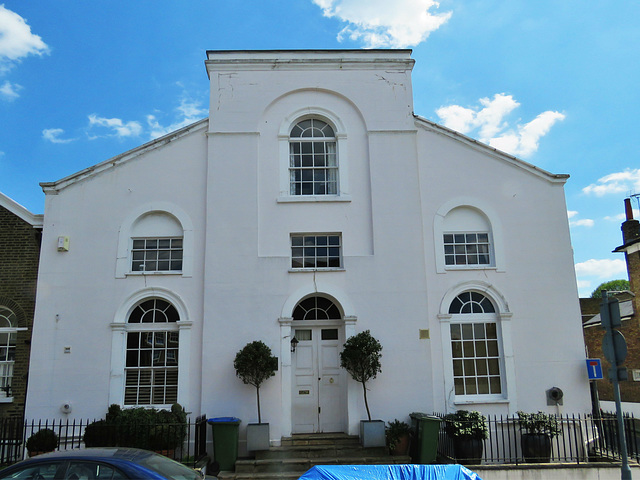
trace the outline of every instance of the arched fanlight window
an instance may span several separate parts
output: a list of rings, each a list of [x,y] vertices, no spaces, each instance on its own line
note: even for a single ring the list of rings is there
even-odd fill
[[[332,127],[324,121],[315,118],[311,118],[300,121],[291,129],[289,143],[290,195],[338,195],[338,168],[335,133]]]
[[[340,311],[336,305],[330,300],[324,297],[314,296],[302,300],[295,308],[293,312],[293,320],[338,320],[342,318]]]
[[[495,313],[495,309],[491,301],[483,295],[477,292],[463,292],[454,299],[451,304],[449,310],[450,315],[451,314],[482,313]]]

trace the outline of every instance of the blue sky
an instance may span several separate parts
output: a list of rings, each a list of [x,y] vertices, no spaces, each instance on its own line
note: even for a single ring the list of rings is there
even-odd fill
[[[411,48],[416,62],[413,75],[415,113],[511,153],[550,172],[571,174],[565,189],[580,293],[587,296],[602,281],[626,277],[623,255],[610,253],[621,241],[623,198],[640,192],[640,137],[636,115],[640,108],[640,1],[625,2],[452,0],[436,3],[429,0],[285,0],[232,2],[213,0],[166,1],[6,0],[0,8],[0,191],[37,214],[44,211],[44,197],[38,182],[55,181],[207,115],[208,83],[204,63],[206,49],[308,49]],[[633,204],[639,219],[637,197]]]

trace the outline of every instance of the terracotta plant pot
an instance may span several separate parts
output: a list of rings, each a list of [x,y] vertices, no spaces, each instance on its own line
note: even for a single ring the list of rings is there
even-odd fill
[[[404,456],[408,455],[411,439],[409,434],[403,434],[397,442],[395,448],[390,452],[392,456]]]

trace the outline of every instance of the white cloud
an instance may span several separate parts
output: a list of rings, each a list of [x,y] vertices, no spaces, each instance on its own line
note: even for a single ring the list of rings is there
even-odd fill
[[[479,140],[507,153],[518,156],[527,157],[533,154],[538,148],[540,138],[547,134],[555,123],[564,119],[566,115],[555,111],[547,111],[540,114],[532,121],[523,125],[517,125],[514,130],[505,119],[510,113],[520,105],[511,95],[502,93],[494,95],[493,99],[481,98],[479,102],[482,108],[468,108],[457,105],[452,105],[439,108],[436,113],[442,120],[445,126],[464,134],[470,134],[477,129]]]
[[[604,219],[608,221],[619,223],[620,222],[624,222],[626,219],[626,214],[624,213],[619,213],[619,214],[612,216],[605,216]],[[631,209],[633,210],[633,218],[636,219],[640,219],[640,210],[635,209]]]
[[[576,226],[593,227],[595,222],[591,219],[578,219],[580,220],[569,221],[570,226]]]
[[[592,282],[587,280],[577,280],[577,285],[579,289],[591,289]]]
[[[346,38],[362,42],[365,47],[372,48],[403,48],[417,45],[425,40],[432,33],[451,18],[451,12],[436,14],[429,11],[439,7],[439,3],[432,0],[396,0],[392,2],[387,0],[312,0],[315,4],[322,8],[324,16],[331,18],[335,17],[347,24],[338,35],[339,42]]]
[[[16,13],[0,5],[0,68],[9,69],[12,62],[19,62],[22,58],[32,54],[37,55],[41,55],[48,52],[49,48],[43,41],[40,36],[33,34],[30,27],[22,17]]]
[[[9,83],[11,82],[7,81],[0,87],[0,96],[1,96],[8,100],[13,100],[19,97],[18,91],[22,89],[21,85]]]
[[[57,144],[61,144],[70,143],[76,139],[64,139],[59,137],[64,134],[64,130],[59,128],[54,128],[52,129],[47,129],[43,130],[42,134],[44,139]]]
[[[593,276],[602,279],[606,279],[615,278],[621,275],[626,275],[626,261],[619,259],[591,259],[583,262],[575,264],[576,276]]]
[[[179,129],[195,122],[207,116],[208,112],[206,109],[202,108],[200,102],[190,100],[184,97],[181,100],[180,106],[176,109],[178,113],[178,120],[171,124],[166,126],[161,125],[158,121],[155,115],[147,115],[147,123],[151,130],[150,133],[150,138],[154,139]]]
[[[91,137],[91,139],[106,136],[113,136],[122,138],[125,137],[130,137],[139,136],[142,132],[142,125],[136,121],[123,122],[123,120],[116,118],[109,118],[99,117],[95,114],[88,115],[90,128],[95,126],[107,128],[111,132],[105,135],[96,135]]]
[[[577,215],[580,212],[574,211],[567,211],[567,214],[569,219]]]
[[[607,175],[597,180],[597,182],[582,189],[583,193],[588,195],[592,194],[599,197],[603,196],[607,194],[622,193],[636,192],[640,191],[640,169],[627,169],[621,172],[618,172]]]

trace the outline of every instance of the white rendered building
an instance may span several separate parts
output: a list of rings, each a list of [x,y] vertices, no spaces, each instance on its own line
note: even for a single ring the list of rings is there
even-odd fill
[[[410,50],[315,51],[209,51],[206,63],[211,89],[209,118],[61,180],[43,184],[46,204],[27,406],[27,418],[103,417],[109,404],[167,406],[176,401],[195,414],[239,417],[245,423],[257,421],[255,390],[236,378],[232,363],[236,353],[249,342],[261,339],[279,359],[278,373],[261,387],[263,421],[270,422],[272,443],[291,433],[342,431],[356,434],[359,421],[366,418],[361,387],[339,368],[338,354],[346,337],[367,329],[383,344],[382,373],[369,384],[369,402],[373,417],[389,421],[417,411],[446,413],[464,408],[491,414],[513,414],[518,410],[581,413],[590,409],[579,308],[563,188],[567,175],[554,175],[413,114]],[[548,407],[546,391],[555,386],[564,392],[563,405]],[[291,353],[293,336],[300,342]]]

